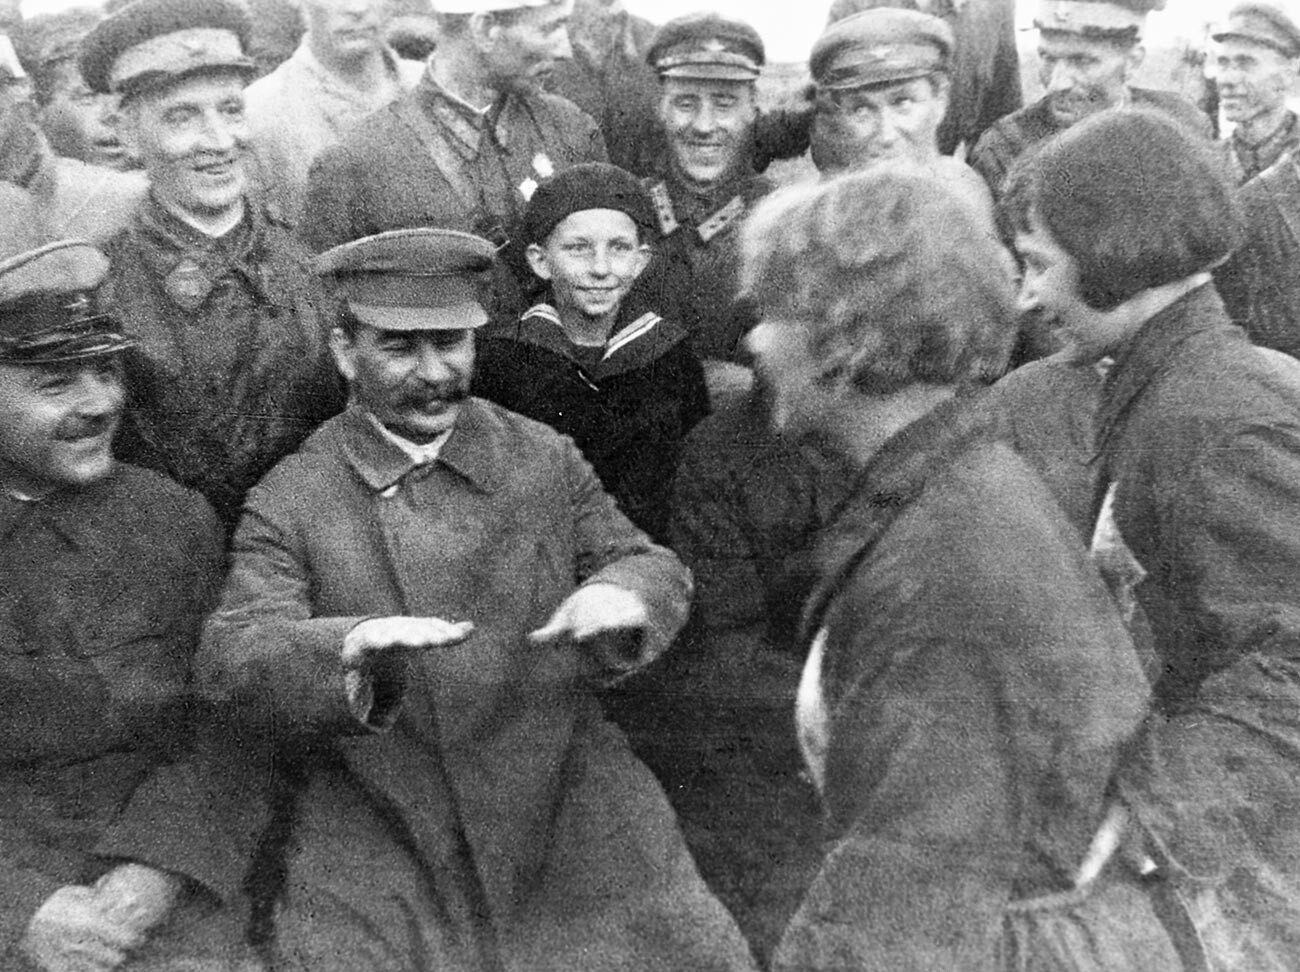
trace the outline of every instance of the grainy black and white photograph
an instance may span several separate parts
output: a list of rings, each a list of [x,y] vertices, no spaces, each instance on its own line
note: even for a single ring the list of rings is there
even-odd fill
[[[0,972],[1300,972],[1300,0],[0,0]]]

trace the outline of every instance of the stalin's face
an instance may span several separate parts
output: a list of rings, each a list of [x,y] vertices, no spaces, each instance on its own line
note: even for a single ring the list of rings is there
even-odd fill
[[[695,188],[707,189],[719,183],[735,169],[748,149],[757,112],[754,82],[695,78],[666,77],[662,79],[658,114],[667,136],[673,165],[679,175]]]
[[[391,330],[357,322],[351,333],[336,328],[330,341],[337,365],[348,382],[353,398],[384,427],[417,445],[431,442],[452,427],[462,405],[469,395],[475,357],[473,330],[465,329]]]

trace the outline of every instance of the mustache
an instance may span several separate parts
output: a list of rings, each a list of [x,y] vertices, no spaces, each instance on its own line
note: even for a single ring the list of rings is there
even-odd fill
[[[62,441],[76,441],[98,436],[110,430],[116,426],[120,415],[119,411],[115,410],[107,414],[88,417],[71,417],[60,424],[56,431],[56,438]]]
[[[410,407],[419,408],[432,403],[456,404],[465,401],[470,395],[469,384],[461,381],[444,385],[427,387],[417,390],[413,390],[402,396],[399,404],[403,407]]]

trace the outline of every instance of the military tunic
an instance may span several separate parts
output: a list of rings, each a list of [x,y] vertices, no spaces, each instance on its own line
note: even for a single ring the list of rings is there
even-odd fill
[[[323,317],[321,290],[306,264],[306,254],[285,228],[250,207],[241,225],[216,241],[183,223],[150,199],[139,210],[132,225],[108,243],[110,304],[140,346],[128,360],[131,398],[119,450],[125,459],[157,470],[204,494],[228,528],[233,528],[245,492],[281,457],[292,450],[322,421],[342,406],[341,384],[327,346],[327,318]]]
[[[1300,117],[1288,110],[1284,123],[1275,131],[1257,143],[1247,143],[1238,127],[1228,141],[1231,148],[1231,155],[1238,183],[1244,183],[1256,177],[1279,161],[1283,156],[1300,148]]]
[[[319,154],[309,173],[305,211],[311,215],[302,226],[301,237],[316,251],[390,229],[426,226],[474,232],[502,245],[512,238],[532,192],[544,177],[575,163],[607,160],[604,143],[594,121],[570,102],[552,95],[514,92],[502,96],[483,114],[439,86],[428,68],[415,90],[364,120],[339,143]],[[503,256],[507,271],[496,274],[494,311],[515,316],[530,305],[523,292],[532,278],[523,265],[521,248],[511,247]]]
[[[200,497],[151,472],[120,464],[106,479],[84,488],[64,490],[32,503],[0,495],[0,967],[14,969],[19,961],[10,951],[45,898],[63,885],[92,880],[104,867],[92,858],[95,845],[148,775],[185,748],[189,718],[188,683],[202,619],[214,600],[222,569],[220,533],[211,511]]]
[[[627,299],[629,307],[639,311],[652,308],[686,328],[693,350],[703,360],[733,360],[747,323],[736,308],[740,266],[739,227],[756,202],[773,190],[773,182],[746,169],[703,192],[694,190],[673,173],[646,180],[656,209],[662,238],[656,245],[652,263],[637,281]]]

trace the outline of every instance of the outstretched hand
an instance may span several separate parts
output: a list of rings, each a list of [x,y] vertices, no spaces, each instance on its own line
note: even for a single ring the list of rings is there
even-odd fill
[[[615,585],[598,583],[577,588],[557,609],[544,626],[528,635],[533,644],[550,644],[563,640],[584,643],[607,639],[611,641],[626,640],[639,644],[641,636],[649,621],[646,604],[639,595]]]
[[[472,622],[454,622],[432,617],[399,617],[371,618],[358,624],[345,636],[342,648],[342,661],[345,669],[363,668],[372,663],[381,655],[396,650],[413,650],[439,648],[458,644],[464,641],[475,628]]]

